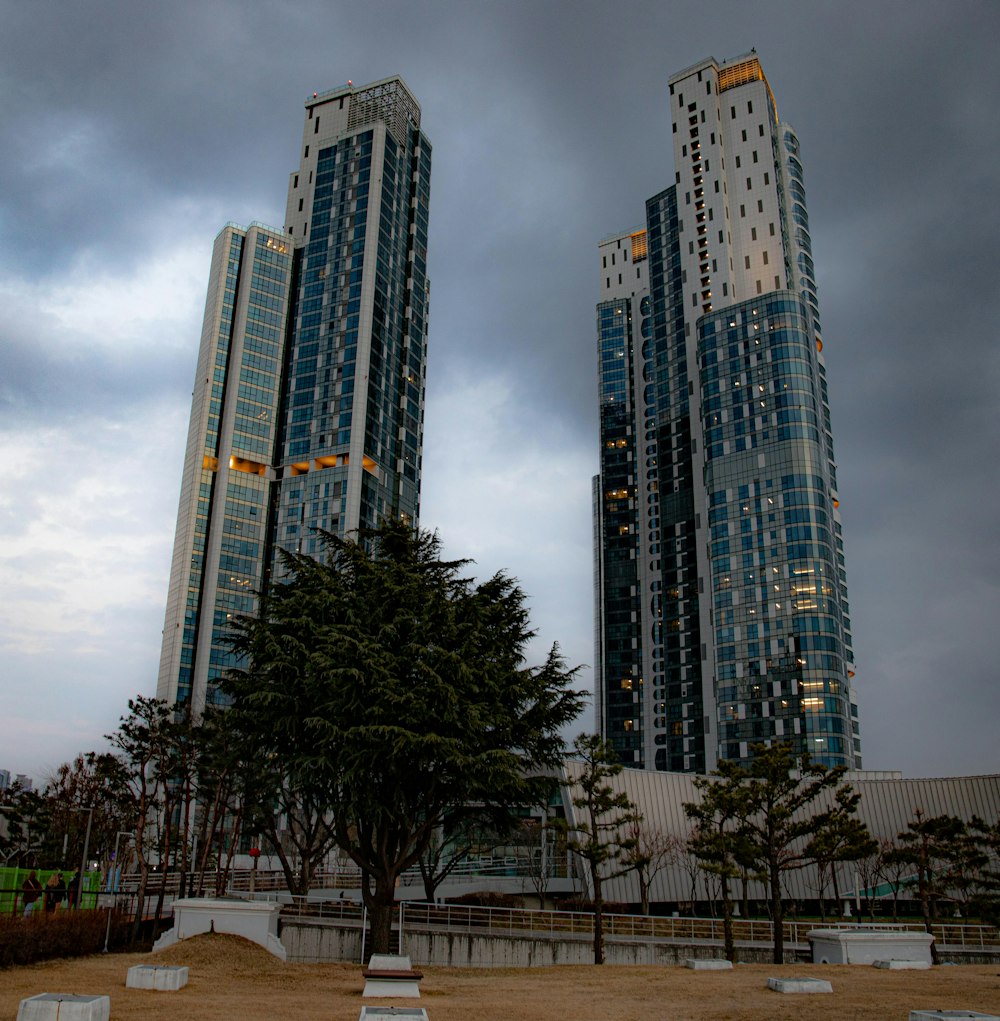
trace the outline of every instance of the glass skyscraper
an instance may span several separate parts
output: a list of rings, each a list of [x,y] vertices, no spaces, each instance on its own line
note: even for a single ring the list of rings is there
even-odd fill
[[[628,766],[706,773],[721,759],[749,762],[753,743],[781,740],[827,764],[861,767],[856,707],[851,694],[853,655],[823,347],[798,138],[782,121],[756,53],[720,63],[710,57],[670,78],[675,174],[673,186],[646,201],[646,225],[605,239],[599,246],[601,299],[597,307],[601,431],[600,474],[594,479],[597,724]]]
[[[224,640],[232,616],[253,611],[257,593],[266,588],[275,567],[277,547],[310,554],[318,551],[317,529],[345,535],[394,515],[417,524],[419,505],[429,287],[426,271],[431,146],[420,130],[420,107],[401,79],[394,77],[359,88],[347,86],[308,98],[298,169],[290,175],[284,229],[227,225],[215,240],[184,468],[157,691],[158,697],[191,705],[195,712],[221,700],[217,681],[234,662]]]

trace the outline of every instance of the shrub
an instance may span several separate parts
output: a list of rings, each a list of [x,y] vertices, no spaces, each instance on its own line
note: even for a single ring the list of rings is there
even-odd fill
[[[27,919],[7,916],[0,917],[0,968],[22,965],[57,958],[89,955],[103,950],[107,931],[108,916],[106,911],[66,910],[47,915],[40,911]],[[112,918],[110,946],[122,946],[128,932],[128,923],[116,912]]]

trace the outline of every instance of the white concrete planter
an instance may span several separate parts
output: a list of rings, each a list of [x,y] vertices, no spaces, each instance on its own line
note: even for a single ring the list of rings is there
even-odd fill
[[[167,991],[176,991],[188,984],[189,970],[187,966],[168,966],[136,965],[128,969],[126,984],[127,988],[134,988]]]
[[[873,964],[877,961],[889,961],[893,960],[931,963],[931,944],[934,938],[931,934],[919,931],[860,929],[819,929],[809,931],[808,937],[812,950],[812,963],[835,964]]]
[[[64,993],[44,993],[21,1000],[16,1021],[76,1021],[110,1021],[110,997],[106,995],[83,995]]]
[[[278,937],[278,919],[281,906],[276,903],[254,902],[223,898],[183,898],[173,902],[174,927],[159,937],[152,950],[157,952],[181,940],[212,931],[240,936],[258,944],[282,960],[286,960],[286,952]]]

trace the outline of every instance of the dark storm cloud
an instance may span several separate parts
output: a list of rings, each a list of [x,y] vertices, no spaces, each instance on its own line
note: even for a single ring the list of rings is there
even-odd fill
[[[181,349],[149,348],[133,349],[100,349],[89,343],[74,351],[71,342],[56,349],[40,346],[36,339],[12,335],[5,326],[0,325],[0,429],[24,429],[83,420],[103,409],[114,409],[114,415],[129,414],[131,409],[175,395],[184,387],[190,388],[194,372],[190,351]]]
[[[992,734],[1000,700],[990,636],[997,609],[997,425],[1000,210],[996,173],[1000,126],[991,105],[1000,91],[1000,66],[993,53],[1000,7],[989,3],[632,2],[378,3],[331,6],[324,2],[54,4],[4,4],[0,73],[5,102],[0,111],[0,271],[54,281],[87,265],[122,273],[197,235],[205,268],[212,238],[224,220],[280,222],[306,93],[401,73],[422,104],[424,127],[434,146],[429,270],[432,282],[428,402],[447,402],[457,380],[512,385],[498,428],[524,446],[534,434],[552,445],[543,454],[496,444],[479,469],[524,456],[542,493],[546,460],[596,465],[595,248],[601,236],[642,224],[645,199],[674,180],[666,79],[707,54],[723,59],[757,48],[783,117],[798,129],[803,150],[838,459],[866,765],[917,772],[996,768]],[[179,407],[188,400],[198,332],[158,344],[87,346],[70,356],[41,311],[37,322],[0,315],[0,383],[6,427],[137,408],[173,388]],[[589,561],[555,594],[561,623],[574,615],[589,642]],[[424,463],[445,465],[450,421],[440,418]],[[926,746],[944,728],[963,748],[963,761]],[[490,492],[514,501],[525,481],[516,476]],[[425,472],[425,507],[442,504]],[[558,508],[566,489],[546,497]]]

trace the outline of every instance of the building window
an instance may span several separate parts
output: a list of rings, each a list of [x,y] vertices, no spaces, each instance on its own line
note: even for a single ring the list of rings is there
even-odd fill
[[[765,186],[769,185],[770,181],[769,180],[769,173],[765,171],[764,176],[764,182]]]
[[[763,253],[763,264],[766,265],[768,264],[769,260],[768,252],[765,250]]]
[[[741,158],[738,154],[735,158],[735,164],[737,168],[741,168]]]

